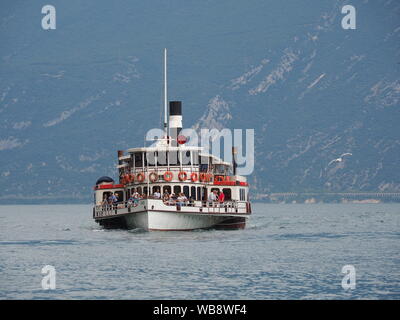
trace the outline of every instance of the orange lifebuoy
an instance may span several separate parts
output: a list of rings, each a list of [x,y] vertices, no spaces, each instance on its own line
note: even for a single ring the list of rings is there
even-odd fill
[[[169,181],[168,182],[172,180],[173,176],[172,172],[170,171],[166,171],[163,176],[165,181]]]
[[[212,181],[213,177],[214,176],[210,173],[206,174],[206,181],[208,182]]]
[[[149,178],[151,182],[154,182],[158,180],[158,175],[157,173],[153,171],[154,172],[152,172],[149,174]]]
[[[180,173],[179,171],[178,178],[180,181],[185,181],[187,178],[187,173],[185,171],[181,171]]]
[[[133,182],[134,182],[135,178],[135,175],[134,174],[130,174],[130,181]]]
[[[128,183],[130,182],[130,175],[129,174],[125,174],[124,176],[124,180]]]
[[[215,176],[214,179],[215,182],[224,182],[224,177],[222,176]]]
[[[137,181],[140,183],[144,181],[145,177],[143,173],[138,173],[137,176]]]
[[[192,182],[196,182],[198,179],[198,174],[194,172],[195,173],[192,173],[190,177]]]

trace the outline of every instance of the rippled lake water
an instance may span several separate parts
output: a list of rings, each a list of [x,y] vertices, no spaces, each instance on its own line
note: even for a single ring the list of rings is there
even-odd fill
[[[400,204],[307,204],[281,205],[254,203],[252,215],[245,230],[230,231],[160,232],[146,232],[139,230],[103,230],[91,219],[91,207],[87,205],[64,205],[0,206],[0,299],[361,299],[400,299]],[[46,265],[53,265],[56,270],[56,290],[43,290],[41,268]],[[356,289],[345,291],[341,285],[344,275],[341,271],[344,265],[354,265],[356,272]]]

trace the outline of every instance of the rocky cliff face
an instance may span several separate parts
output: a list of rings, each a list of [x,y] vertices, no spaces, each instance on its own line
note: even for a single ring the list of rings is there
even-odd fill
[[[74,1],[67,6],[61,1],[54,1],[58,21],[56,30],[46,32],[40,28],[40,8],[36,3],[22,4],[9,1],[1,12],[0,37],[3,43],[0,64],[0,201],[34,199],[50,201],[90,200],[91,187],[99,175],[115,176],[116,150],[143,145],[144,135],[149,128],[160,127],[162,98],[162,47],[170,48],[170,98],[184,100],[184,124],[191,128],[255,128],[255,172],[249,177],[254,193],[297,191],[383,191],[400,192],[399,166],[400,162],[399,108],[400,92],[399,68],[400,64],[400,4],[395,1],[357,2],[357,30],[343,30],[341,25],[343,1],[314,1],[246,2],[228,6],[228,2],[156,2],[147,4],[123,1],[112,7],[108,1],[87,1],[84,10]],[[329,163],[345,153],[352,153],[341,161]]]

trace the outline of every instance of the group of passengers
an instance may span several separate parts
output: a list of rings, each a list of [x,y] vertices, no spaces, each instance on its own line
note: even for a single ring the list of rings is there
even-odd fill
[[[191,196],[188,200],[188,197],[183,193],[179,193],[175,194],[175,193],[170,194],[166,191],[163,195],[162,198],[163,202],[168,205],[187,206],[193,206],[194,204],[194,200]]]
[[[108,206],[116,205],[120,202],[118,193],[112,193],[112,191],[109,195],[105,194],[103,198],[102,205],[104,206]]]
[[[156,199],[162,199],[164,203],[168,205],[189,206],[194,206],[194,200],[191,196],[188,200],[188,197],[183,193],[173,193],[169,194],[167,190],[161,196],[160,190],[156,189],[151,196],[151,198]],[[121,201],[117,192],[114,192],[104,196],[102,203],[103,206],[112,206],[117,207]],[[225,200],[225,196],[224,193],[218,190],[213,190],[208,197],[207,202],[211,205],[215,205],[218,203],[222,204]],[[127,201],[127,206],[137,206],[140,199],[146,199],[148,195],[140,194],[135,188]]]
[[[225,194],[222,192],[218,190],[213,190],[208,197],[209,202],[215,203],[216,202],[223,203],[225,200]]]

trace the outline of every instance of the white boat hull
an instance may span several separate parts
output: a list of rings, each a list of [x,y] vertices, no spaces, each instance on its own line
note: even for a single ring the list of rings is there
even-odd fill
[[[127,226],[129,228],[142,228],[151,231],[178,231],[200,229],[210,228],[216,225],[226,219],[226,217],[203,215],[197,215],[181,213],[174,213],[153,211],[149,212],[138,213],[140,214],[131,214],[126,216]]]
[[[94,219],[106,228],[123,228],[130,229],[139,228],[150,231],[187,231],[191,230],[212,228],[214,227],[228,229],[240,229],[245,227],[245,223],[249,214],[242,209],[230,208],[214,208],[182,207],[178,210],[173,206],[167,206],[158,200],[148,200],[148,203],[145,200],[140,202],[138,206],[133,208],[108,208],[110,210],[94,211]]]

